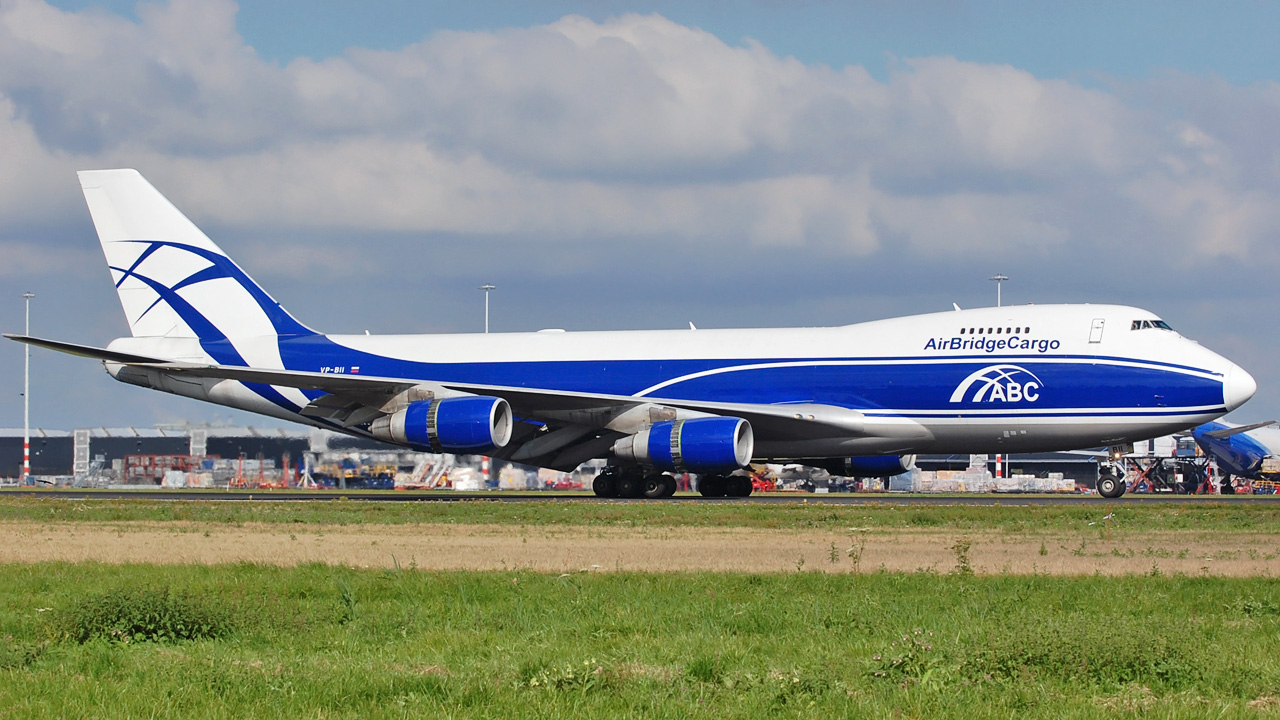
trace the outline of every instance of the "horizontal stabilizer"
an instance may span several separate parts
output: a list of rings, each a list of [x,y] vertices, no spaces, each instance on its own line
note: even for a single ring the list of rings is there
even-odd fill
[[[12,334],[3,334],[5,338],[26,344],[79,356],[126,364],[159,363],[164,361],[159,359],[84,345]]]

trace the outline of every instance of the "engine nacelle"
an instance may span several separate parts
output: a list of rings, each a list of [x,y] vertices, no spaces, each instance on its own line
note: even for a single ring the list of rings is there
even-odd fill
[[[915,465],[915,455],[887,455],[883,456],[865,456],[831,459],[816,465],[835,475],[846,477],[860,477],[877,478],[890,477],[909,471]]]
[[[437,452],[482,453],[505,446],[511,438],[514,423],[512,411],[505,399],[486,396],[461,396],[412,402],[403,409],[373,421],[369,431],[376,437],[396,444],[429,447]]]
[[[617,457],[650,465],[661,470],[703,472],[731,471],[749,465],[754,449],[754,437],[750,424],[744,419],[727,417],[711,417],[659,422],[639,433],[617,440],[612,449]]]

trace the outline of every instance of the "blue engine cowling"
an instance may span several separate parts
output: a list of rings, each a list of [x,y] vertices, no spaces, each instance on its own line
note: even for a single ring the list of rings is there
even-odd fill
[[[396,444],[429,447],[436,452],[483,453],[505,446],[512,436],[513,416],[507,401],[501,398],[485,396],[462,396],[413,402],[400,411],[378,419],[370,426],[370,432],[376,437]]]
[[[748,465],[754,450],[754,438],[750,424],[741,418],[714,417],[659,422],[644,431],[617,441],[613,449],[616,456],[663,470],[702,472],[730,471]]]
[[[877,478],[890,477],[907,472],[915,465],[915,455],[886,455],[884,456],[866,456],[831,459],[815,465],[827,470],[835,475],[846,477],[858,477]]]

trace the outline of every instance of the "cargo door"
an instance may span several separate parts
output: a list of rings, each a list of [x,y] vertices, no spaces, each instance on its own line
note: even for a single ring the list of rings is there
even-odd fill
[[[1089,338],[1089,344],[1100,343],[1102,338],[1105,322],[1105,318],[1093,318]]]

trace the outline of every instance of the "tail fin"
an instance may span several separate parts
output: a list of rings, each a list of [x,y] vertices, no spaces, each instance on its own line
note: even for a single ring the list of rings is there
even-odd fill
[[[212,341],[235,337],[311,335],[315,333],[292,317],[135,169],[79,171],[81,185],[133,337],[191,337]]]

